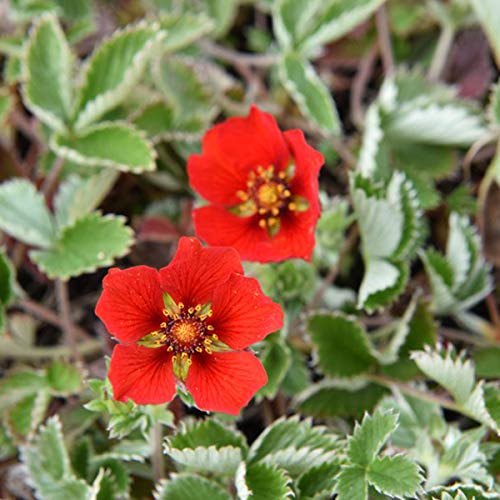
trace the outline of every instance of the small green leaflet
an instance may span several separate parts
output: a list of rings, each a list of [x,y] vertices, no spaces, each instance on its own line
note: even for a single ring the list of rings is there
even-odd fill
[[[294,48],[307,55],[313,54],[322,46],[337,39],[341,38],[367,19],[379,6],[383,4],[385,0],[313,0],[309,2],[304,2],[300,0],[280,0],[274,3],[273,20],[274,30],[280,45],[287,49]]]
[[[185,474],[171,474],[170,479],[161,481],[153,495],[156,500],[224,500],[231,500],[230,494],[215,482],[197,475],[184,473]]]
[[[51,128],[60,132],[65,130],[72,118],[72,90],[71,86],[73,57],[63,32],[56,18],[51,15],[45,15],[40,18],[32,29],[26,49],[24,64],[24,71],[26,78],[23,88],[24,101],[27,105],[39,119]]]
[[[166,31],[166,35],[162,43],[162,47],[171,52],[177,51],[184,48],[192,43],[199,38],[209,33],[214,27],[214,22],[206,15],[202,13],[193,13],[185,12],[181,14],[177,13],[162,15],[159,20],[161,28]]]
[[[370,342],[365,330],[355,319],[339,314],[324,314],[316,314],[308,319],[307,327],[316,350],[316,355],[318,366],[324,374],[333,377],[349,377],[363,373],[370,370],[376,362]]]
[[[55,226],[46,206],[44,198],[28,180],[14,179],[0,184],[0,229],[27,244],[47,248],[54,244],[56,237]]]
[[[49,278],[58,278],[66,280],[73,276],[77,276],[83,273],[91,272],[100,267],[112,264],[115,258],[125,255],[133,242],[132,230],[126,226],[124,218],[110,215],[102,216],[98,211],[77,220],[72,226],[66,227],[62,232],[54,248],[46,250],[31,250],[30,257]]]
[[[123,171],[131,171],[137,173],[154,170],[155,166],[156,153],[152,145],[146,138],[144,133],[130,124],[119,122],[102,122],[85,129],[77,134],[67,135],[56,135],[52,137],[51,148],[61,157],[82,165],[108,167]]]
[[[164,33],[159,30],[159,25],[142,22],[119,31],[103,43],[99,47],[88,62],[83,75],[83,83],[80,93],[75,127],[81,130],[97,120],[106,112],[112,109],[125,99],[140,79],[153,52],[156,44],[164,37]]]
[[[247,467],[243,462],[236,479],[236,485],[239,497],[243,500],[255,498],[261,500],[284,500],[294,497],[294,493],[290,487],[291,479],[282,469],[261,463],[252,464]]]
[[[341,125],[333,99],[328,89],[317,74],[312,66],[306,59],[295,53],[291,52],[283,56],[280,66],[280,75],[284,85],[304,115],[311,119],[318,128],[327,134],[338,135],[341,133]]]
[[[431,249],[420,253],[430,282],[433,294],[433,305],[437,314],[458,314],[467,310],[484,298],[490,291],[492,287],[492,279],[490,273],[490,267],[483,258],[480,240],[473,226],[464,218],[455,213],[451,213],[449,221],[449,232],[446,252],[444,256]]]
[[[368,179],[356,174],[351,177],[351,191],[356,217],[359,225],[365,269],[365,274],[359,292],[358,307],[362,307],[370,312],[393,301],[403,290],[408,278],[408,257],[411,257],[420,233],[420,209],[411,183],[400,172],[395,172],[386,189],[374,184]]]
[[[482,381],[476,383],[475,372],[473,363],[464,357],[466,353],[456,354],[451,344],[449,348],[435,351],[428,349],[421,351],[415,351],[411,356],[421,371],[430,378],[445,388],[453,397],[460,411],[472,418],[488,426],[500,434],[500,429],[489,413],[484,400],[484,394]]]

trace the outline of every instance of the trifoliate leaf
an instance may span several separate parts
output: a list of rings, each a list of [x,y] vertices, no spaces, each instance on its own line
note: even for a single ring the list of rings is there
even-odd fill
[[[58,395],[68,395],[76,393],[82,388],[82,374],[79,368],[69,363],[61,361],[54,361],[46,368],[47,380],[52,390]]]
[[[218,447],[214,446],[178,449],[172,447],[167,444],[165,447],[165,453],[171,457],[177,464],[188,471],[192,471],[204,474],[213,474],[227,476],[233,475],[242,459],[242,454],[241,449],[233,446],[226,446]]]
[[[78,130],[86,127],[97,120],[106,112],[110,110],[122,102],[135,86],[141,77],[149,59],[154,51],[155,46],[164,35],[156,25],[148,25],[144,23],[140,23],[117,32],[99,46],[88,62],[84,73],[75,126]]]
[[[81,165],[106,167],[110,167],[123,171],[141,172],[154,170],[156,154],[151,144],[145,137],[143,132],[138,130],[130,124],[115,122],[103,122],[83,130],[75,135],[55,135],[51,141],[51,147],[57,154],[66,159]]]
[[[202,13],[193,13],[185,12],[181,14],[175,13],[176,14],[163,15],[160,19],[160,25],[162,29],[166,31],[166,36],[162,42],[162,46],[171,53],[177,51],[189,45],[199,38],[208,33],[214,28],[214,22],[206,15]]]
[[[401,498],[408,497],[414,497],[423,479],[420,473],[418,465],[402,455],[378,457],[367,467],[367,480],[376,490],[391,497]]]
[[[341,125],[334,102],[330,93],[313,68],[307,60],[301,56],[295,53],[288,53],[283,58],[280,64],[280,73],[282,81],[284,85],[304,115],[310,119],[317,127],[328,134],[337,135],[341,134]]]
[[[350,466],[343,467],[338,477],[338,482],[336,488],[338,500],[368,500],[368,485],[366,479],[366,472],[363,468],[356,465],[348,465]]]
[[[51,247],[55,240],[55,231],[54,224],[43,197],[28,180],[15,179],[0,184],[0,229],[19,240],[27,244],[47,248]]]
[[[170,479],[161,481],[154,493],[155,500],[205,500],[209,499],[218,500],[231,500],[230,494],[215,482],[193,474],[172,474]]]
[[[351,462],[360,466],[365,467],[371,464],[391,434],[396,429],[398,422],[398,415],[394,413],[377,411],[373,415],[365,414],[361,424],[357,423],[352,436],[349,440],[347,454]]]
[[[316,349],[318,364],[323,373],[332,377],[348,377],[369,371],[376,363],[368,337],[364,328],[352,318],[339,314],[317,314],[308,319],[308,330]]]
[[[295,403],[298,409],[304,414],[313,416],[319,418],[323,418],[339,416],[344,417],[361,417],[365,411],[371,411],[381,398],[387,391],[378,385],[373,384],[361,383],[340,384],[334,380],[325,380],[318,383],[311,385],[296,396]]]
[[[77,176],[71,176],[66,179],[60,187],[55,197],[54,203],[55,211],[55,216],[59,230],[63,229],[74,224],[77,219],[85,216],[97,208],[109,192],[118,177],[118,172],[111,170],[105,170],[100,173],[84,179]]]
[[[248,490],[252,492],[251,498],[262,500],[284,500],[295,497],[293,491],[290,487],[291,481],[290,477],[281,469],[262,463],[255,463],[248,466],[244,479]]]
[[[51,128],[60,132],[65,130],[73,115],[72,102],[72,56],[64,34],[55,17],[48,15],[42,17],[34,26],[27,44],[24,64],[25,82],[23,89],[24,100],[29,109],[43,122]]]
[[[67,279],[88,272],[92,272],[98,268],[112,264],[115,259],[126,254],[133,241],[132,230],[125,225],[123,218],[111,215],[101,216],[98,211],[76,221],[74,225],[65,228],[53,249],[49,250],[31,251],[30,257],[49,278]]]
[[[500,65],[500,34],[498,28],[500,24],[500,13],[498,9],[498,5],[495,0],[469,0],[488,38],[494,53],[497,65]]]

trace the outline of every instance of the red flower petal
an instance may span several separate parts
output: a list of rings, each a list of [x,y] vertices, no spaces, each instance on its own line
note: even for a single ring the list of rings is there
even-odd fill
[[[187,167],[191,186],[208,201],[218,204],[227,205],[235,205],[242,201],[235,195],[238,190],[246,190],[246,184],[249,172],[259,166],[267,167],[273,165],[279,169],[284,168],[289,162],[289,151],[283,136],[273,116],[259,110],[256,106],[252,106],[248,117],[233,117],[213,127],[204,135],[203,142],[202,155],[192,155],[189,159]]]
[[[238,352],[216,353],[209,355],[193,356],[191,365],[186,382],[187,387],[193,397],[197,407],[203,410],[221,412],[236,415],[245,407],[257,391],[267,383],[267,374],[261,363],[251,352],[245,351]]]
[[[96,307],[96,314],[104,323],[109,332],[122,342],[132,343],[138,340],[149,333],[158,329],[160,324],[165,319],[162,313],[163,307],[163,302],[158,271],[146,266],[138,266],[123,270],[111,268],[103,281],[103,290]]]
[[[228,281],[216,289],[212,301],[213,316],[209,322],[214,326],[214,331],[222,342],[227,344],[234,349],[243,349],[263,339],[269,334],[283,327],[283,312],[280,306],[264,295],[257,280],[249,277],[233,274]]]
[[[114,399],[125,402],[130,399],[139,404],[162,404],[172,400],[176,390],[176,384],[172,368],[172,354],[168,352],[166,347],[156,348],[149,348],[138,345],[123,345],[119,344],[114,347],[108,375],[113,388]]]
[[[310,261],[314,243],[314,232],[318,214],[313,208],[303,212],[287,213],[280,219],[281,225],[280,231],[272,238],[262,229],[258,225],[258,217],[249,217],[245,218],[236,216],[222,208],[213,206],[205,206],[193,211],[193,219],[197,235],[210,245],[230,246],[237,249],[243,260],[262,262],[276,262],[291,258],[301,258]]]
[[[319,172],[324,162],[324,156],[306,143],[302,130],[290,130],[283,133],[294,159],[295,169],[295,174],[291,184],[290,189],[294,195],[298,195],[308,199],[311,209],[319,218],[320,210],[318,192],[319,191],[318,178]]]
[[[231,248],[214,247],[210,248],[203,247],[198,239],[185,237],[180,239],[179,246],[174,258],[168,266],[160,270],[160,279],[162,288],[170,294],[176,301],[180,301],[189,306],[210,302],[215,288],[226,281],[232,273],[244,273],[238,252]]]

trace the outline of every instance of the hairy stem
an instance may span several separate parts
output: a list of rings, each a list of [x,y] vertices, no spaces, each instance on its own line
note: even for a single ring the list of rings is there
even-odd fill
[[[61,324],[64,334],[64,341],[69,347],[73,355],[76,359],[80,359],[80,355],[75,336],[75,329],[72,321],[67,283],[60,279],[55,280],[55,287],[58,306],[61,319]]]
[[[163,431],[162,426],[159,422],[155,422],[152,427],[150,431],[151,462],[152,464],[154,481],[157,482],[164,477],[164,459],[162,447],[163,435]]]

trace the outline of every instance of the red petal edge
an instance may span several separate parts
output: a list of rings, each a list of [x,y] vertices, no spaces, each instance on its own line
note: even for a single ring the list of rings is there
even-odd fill
[[[125,402],[130,399],[137,404],[162,404],[171,401],[175,395],[176,384],[172,368],[172,354],[168,352],[166,347],[156,348],[149,348],[138,345],[118,345],[114,347],[108,375],[113,388],[114,399]]]
[[[243,349],[263,339],[269,334],[278,330],[283,327],[283,312],[280,306],[263,293],[259,283],[256,279],[233,274],[225,284],[218,287],[215,291],[212,303],[213,315],[210,322],[214,327],[214,332],[220,340],[234,349]]]
[[[146,266],[136,266],[125,270],[120,270],[116,268],[110,269],[103,281],[103,290],[95,309],[96,314],[104,323],[109,332],[119,340],[126,343],[134,342],[151,332],[157,330],[160,324],[164,320],[162,312],[163,302],[158,271]]]
[[[218,353],[194,356],[186,382],[187,387],[193,397],[197,407],[201,410],[219,412],[236,415],[247,405],[257,391],[267,383],[267,374],[261,363],[251,352],[243,351],[239,352]]]
[[[203,304],[211,301],[215,288],[225,282],[233,272],[243,274],[240,256],[233,248],[213,247],[209,248],[203,247],[197,238],[180,238],[179,246],[174,258],[168,266],[160,270],[160,279],[162,288],[172,296],[174,300],[183,302],[187,306],[193,306],[197,304]]]

